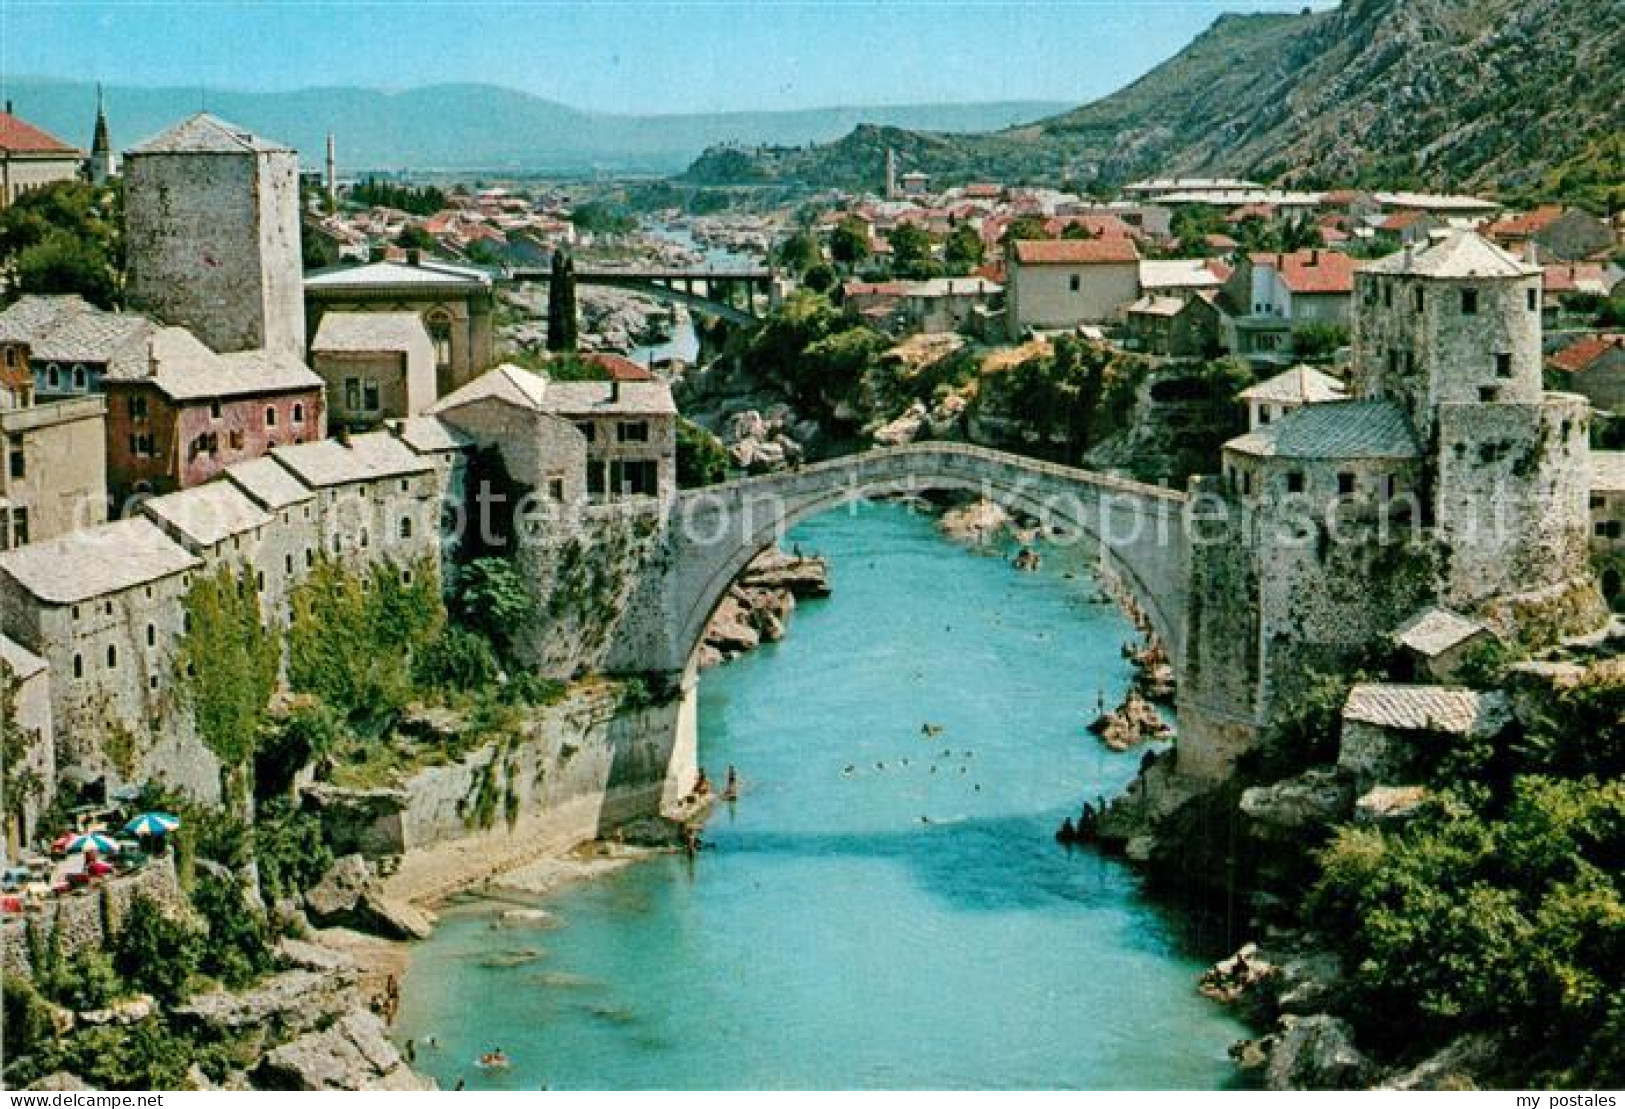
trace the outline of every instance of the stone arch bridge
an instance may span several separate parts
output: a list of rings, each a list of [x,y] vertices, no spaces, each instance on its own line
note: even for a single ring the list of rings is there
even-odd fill
[[[1165,645],[1176,668],[1183,664],[1186,597],[1185,493],[970,445],[932,443],[874,450],[796,469],[679,493],[666,519],[663,554],[642,581],[608,663],[616,670],[687,671],[712,614],[739,573],[758,554],[798,522],[847,503],[880,495],[947,490],[975,492],[1060,529],[1067,539],[1083,543],[1138,604]]]

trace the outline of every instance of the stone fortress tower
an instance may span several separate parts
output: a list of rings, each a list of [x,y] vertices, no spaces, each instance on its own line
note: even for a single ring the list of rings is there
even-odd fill
[[[1181,706],[1180,773],[1215,778],[1254,741],[1276,707],[1303,693],[1314,671],[1344,672],[1421,610],[1438,605],[1481,620],[1505,639],[1537,645],[1600,626],[1607,612],[1588,572],[1589,407],[1583,397],[1543,392],[1541,378],[1541,272],[1468,231],[1368,265],[1355,275],[1351,400],[1305,405],[1226,444],[1222,476],[1193,481],[1194,518],[1222,516],[1223,524],[1190,524],[1190,587]]]
[[[166,323],[188,327],[213,350],[227,352],[264,348],[304,358],[305,337],[300,234],[299,160],[295,151],[202,112],[125,152],[126,220],[131,299],[136,307],[152,312]]]

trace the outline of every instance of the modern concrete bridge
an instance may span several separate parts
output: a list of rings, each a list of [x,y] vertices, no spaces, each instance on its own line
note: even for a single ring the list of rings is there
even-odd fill
[[[718,268],[614,267],[602,266],[576,269],[575,277],[578,284],[622,288],[642,293],[666,302],[682,304],[693,311],[723,318],[738,324],[747,324],[761,316],[765,307],[771,307],[775,295],[774,272],[766,268]],[[549,281],[551,274],[549,269],[517,267],[506,271],[507,279],[516,283]]]
[[[663,557],[641,583],[633,618],[624,622],[611,666],[622,669],[678,671],[686,670],[713,612],[746,564],[798,522],[844,504],[886,494],[955,490],[978,493],[1062,530],[1066,539],[1083,544],[1135,599],[1179,668],[1182,662],[1186,592],[1185,493],[970,445],[929,443],[871,451],[775,474],[738,480],[678,494],[667,519]]]

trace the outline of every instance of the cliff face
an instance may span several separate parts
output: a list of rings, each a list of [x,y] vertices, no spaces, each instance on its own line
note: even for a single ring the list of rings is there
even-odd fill
[[[1121,180],[1146,173],[1231,174],[1298,184],[1345,182],[1486,189],[1521,187],[1551,176],[1619,181],[1625,174],[1625,102],[1617,95],[1625,64],[1625,4],[1618,0],[1347,0],[1337,9],[1306,14],[1223,16],[1181,53],[1110,97],[1034,124],[990,135],[959,135],[874,127],[859,128],[836,143],[751,157],[703,156],[689,171],[695,179],[794,180],[820,185],[876,188],[886,147],[896,148],[904,165],[931,173],[943,184],[985,175],[1012,181]]]

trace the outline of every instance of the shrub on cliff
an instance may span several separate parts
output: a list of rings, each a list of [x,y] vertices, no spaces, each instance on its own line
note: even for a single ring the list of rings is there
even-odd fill
[[[113,940],[114,965],[131,984],[167,1005],[175,1004],[186,996],[188,985],[199,966],[199,938],[195,930],[186,923],[171,916],[169,912],[144,894],[139,894],[131,901],[122,927]]]
[[[217,573],[195,577],[185,599],[187,626],[176,656],[178,687],[192,708],[199,734],[229,773],[242,773],[252,752],[266,706],[276,683],[281,650],[275,634],[263,624],[257,587],[249,574],[222,567]]]

